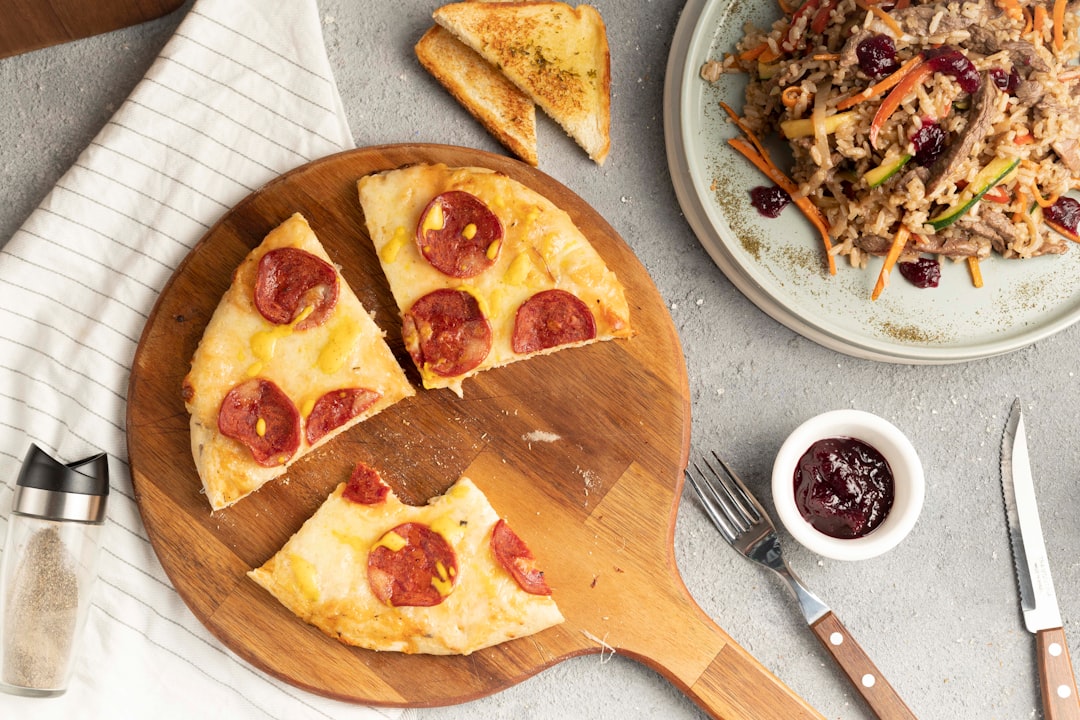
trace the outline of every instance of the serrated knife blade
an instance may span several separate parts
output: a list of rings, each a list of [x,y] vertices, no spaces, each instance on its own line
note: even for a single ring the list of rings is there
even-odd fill
[[[1022,612],[1026,628],[1036,635],[1036,647],[1044,712],[1047,720],[1080,720],[1080,702],[1052,579],[1038,512],[1020,400],[1016,399],[1012,406],[1003,437],[1001,455],[1001,482],[1007,523],[1019,587]]]

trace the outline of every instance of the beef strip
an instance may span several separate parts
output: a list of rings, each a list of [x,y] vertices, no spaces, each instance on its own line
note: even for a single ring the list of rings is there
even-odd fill
[[[1056,139],[1051,144],[1052,148],[1074,177],[1080,177],[1080,142],[1075,138]]]
[[[886,255],[892,244],[892,240],[883,236],[872,234],[864,234],[855,239],[853,243],[856,247],[865,252],[874,255]]]
[[[1015,96],[1019,104],[1023,107],[1030,107],[1039,102],[1045,92],[1045,89],[1041,82],[1029,79],[1020,81],[1015,90]]]
[[[840,68],[846,68],[858,64],[857,48],[861,42],[874,36],[874,33],[865,29],[860,29],[848,39],[840,50],[838,63]]]
[[[1050,69],[1048,64],[1039,56],[1035,47],[1032,43],[1023,40],[1009,41],[1000,41],[997,35],[998,31],[992,26],[983,23],[974,25],[969,28],[970,37],[966,45],[969,50],[988,56],[1004,51],[1008,53],[1011,64],[1020,71],[1030,68],[1044,73]]]
[[[1020,256],[1009,246],[1018,240],[1026,239],[1026,232],[1023,238],[1017,227],[1000,212],[989,211],[980,214],[977,219],[966,218],[959,222],[956,229],[989,240],[994,250],[1009,260]],[[1064,254],[1068,248],[1065,240],[1044,233],[1041,245],[1031,253],[1029,257],[1051,254]]]
[[[931,5],[912,5],[906,8],[890,11],[891,17],[902,26],[907,33],[921,37],[931,35],[930,26],[935,16],[941,11],[945,11],[938,24],[933,34],[949,33],[969,29],[977,20],[961,15],[950,13],[944,5],[933,4]]]
[[[902,254],[924,253],[956,258],[973,256],[986,257],[990,251],[990,243],[966,233],[949,237],[915,235],[908,241]],[[889,238],[874,234],[864,234],[854,241],[854,245],[868,254],[882,256],[887,254],[893,241]]]
[[[975,236],[962,232],[958,233],[954,231],[953,235],[946,237],[939,235],[913,235],[913,240],[910,245],[918,252],[932,254],[954,258],[962,258],[974,256],[981,258],[987,257],[990,252],[990,243]]]
[[[980,88],[976,92],[973,106],[970,111],[967,124],[944,153],[931,167],[931,173],[926,185],[927,194],[932,195],[951,179],[959,165],[970,156],[975,144],[987,136],[991,129],[996,97],[999,91],[985,71],[981,78]]]

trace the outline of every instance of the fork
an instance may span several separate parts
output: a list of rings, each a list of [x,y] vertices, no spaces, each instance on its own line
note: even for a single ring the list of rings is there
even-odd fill
[[[791,569],[782,555],[780,543],[771,518],[737,475],[713,452],[711,461],[706,457],[686,468],[686,475],[709,517],[725,540],[739,553],[777,573],[794,594],[811,629],[876,715],[882,720],[911,719],[915,716],[829,607],[803,584]]]

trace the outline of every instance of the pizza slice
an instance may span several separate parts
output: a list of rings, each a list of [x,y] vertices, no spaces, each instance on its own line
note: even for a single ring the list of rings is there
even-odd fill
[[[213,510],[223,509],[285,472],[292,463],[350,427],[415,392],[385,341],[383,334],[342,277],[303,216],[296,213],[275,229],[244,259],[206,327],[181,388],[190,419],[191,446],[198,474]]]
[[[482,492],[465,476],[425,506],[404,505],[371,467],[359,463],[347,482],[340,483],[316,512],[271,559],[248,575],[300,618],[346,644],[372,650],[435,654],[467,654],[505,641],[530,635],[564,621],[547,583],[527,545],[493,509]]]
[[[480,372],[540,354],[632,334],[628,306],[621,283],[567,213],[540,194],[505,175],[484,168],[418,164],[365,176],[358,181],[359,197],[370,236],[402,316],[402,331],[405,343],[426,388],[450,388],[461,397],[463,380]]]

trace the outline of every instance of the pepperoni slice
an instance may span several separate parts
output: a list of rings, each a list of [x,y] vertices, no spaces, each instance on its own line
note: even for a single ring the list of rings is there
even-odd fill
[[[247,446],[251,451],[256,462],[263,466],[270,467],[283,464],[291,458],[300,445],[300,414],[293,402],[274,382],[261,378],[253,378],[233,387],[226,395],[219,408],[218,427],[222,434]]]
[[[405,345],[418,367],[428,366],[432,372],[447,377],[460,375],[478,366],[490,352],[492,343],[492,330],[475,297],[466,291],[440,288],[418,299],[404,316],[402,329]]]
[[[376,391],[364,388],[344,388],[327,392],[316,401],[307,419],[306,430],[307,443],[313,445],[328,433],[361,414],[378,400],[381,395]]]
[[[551,590],[544,578],[544,573],[536,567],[534,555],[525,543],[510,527],[504,520],[500,518],[492,530],[491,547],[497,560],[513,577],[522,590],[533,595],[551,595]]]
[[[349,479],[343,492],[343,498],[352,502],[365,505],[374,505],[383,502],[391,489],[382,481],[378,471],[362,463],[358,462]]]
[[[575,295],[563,290],[553,289],[534,294],[517,309],[512,337],[512,349],[519,354],[534,352],[560,345],[590,340],[596,337],[595,318],[585,303]]]
[[[493,265],[500,249],[503,229],[498,217],[480,199],[465,191],[456,190],[443,193],[431,200],[421,215],[416,231],[416,237],[419,249],[432,266],[449,276],[459,278],[474,277]]]
[[[373,593],[380,601],[392,606],[431,606],[439,604],[452,589],[457,577],[456,553],[443,536],[422,523],[404,523],[390,530],[373,546],[368,559],[368,578]]]
[[[297,330],[304,330],[321,325],[336,305],[338,294],[337,273],[331,265],[315,255],[298,248],[286,247],[272,250],[264,254],[259,263],[254,292],[254,302],[260,313],[270,322],[281,325],[293,322],[310,306],[312,311],[293,327]]]

